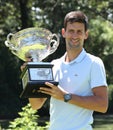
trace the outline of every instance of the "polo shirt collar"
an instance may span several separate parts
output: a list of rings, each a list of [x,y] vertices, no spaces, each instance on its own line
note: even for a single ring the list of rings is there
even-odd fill
[[[78,56],[78,57],[73,60],[67,64],[77,63],[81,62],[85,57],[86,56],[86,52],[84,48],[83,48],[81,52]],[[64,61],[66,64],[65,60],[66,54],[68,53],[65,53],[64,57]]]

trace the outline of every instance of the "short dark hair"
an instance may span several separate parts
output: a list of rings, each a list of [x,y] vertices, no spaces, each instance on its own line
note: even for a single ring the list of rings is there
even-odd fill
[[[88,18],[87,17],[83,12],[79,11],[72,11],[70,12],[65,16],[64,21],[64,27],[66,30],[67,24],[68,22],[72,23],[77,22],[83,23],[85,26],[85,32],[88,28]]]

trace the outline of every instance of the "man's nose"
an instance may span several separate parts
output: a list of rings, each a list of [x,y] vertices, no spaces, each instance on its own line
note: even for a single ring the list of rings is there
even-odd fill
[[[73,38],[78,37],[78,33],[77,32],[73,32],[72,37],[75,37]]]

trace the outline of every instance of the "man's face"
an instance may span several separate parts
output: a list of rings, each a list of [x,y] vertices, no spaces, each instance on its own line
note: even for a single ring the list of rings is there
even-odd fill
[[[85,28],[83,23],[76,22],[72,23],[68,22],[67,25],[66,30],[64,29],[62,30],[62,34],[66,41],[66,45],[68,49],[74,48],[73,49],[75,48],[78,49],[81,49],[83,46],[85,38],[86,40],[88,36],[88,31],[85,32]]]

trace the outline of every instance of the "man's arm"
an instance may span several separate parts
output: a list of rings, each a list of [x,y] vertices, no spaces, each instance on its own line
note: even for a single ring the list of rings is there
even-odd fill
[[[108,94],[107,87],[105,86],[98,86],[92,89],[93,95],[89,96],[82,96],[74,94],[72,94],[72,98],[71,101],[70,99],[68,103],[70,103],[78,106],[81,107],[92,110],[99,112],[105,113],[107,111],[108,105]],[[55,86],[52,84],[47,82],[46,85],[47,85],[51,88],[45,88],[41,87],[40,90],[43,94],[44,93],[48,94],[57,99],[64,101],[64,94],[69,93],[62,90],[56,86]]]
[[[29,98],[29,101],[33,109],[37,109],[36,110],[41,108],[45,102],[46,100],[46,98]]]
[[[108,105],[108,98],[107,87],[103,86],[98,87],[93,88],[93,90],[92,90],[94,95],[90,96],[84,96],[72,95],[72,100],[68,101],[71,103],[79,106],[84,108],[96,111],[104,113],[107,111]]]

